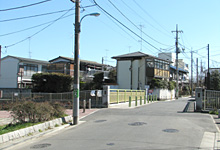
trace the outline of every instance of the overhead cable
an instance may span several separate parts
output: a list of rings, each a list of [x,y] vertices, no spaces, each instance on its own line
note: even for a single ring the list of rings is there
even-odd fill
[[[159,51],[162,51],[156,47],[144,39],[136,33],[121,22],[109,13],[104,9],[94,0],[93,1],[97,6],[98,7],[105,13],[115,20],[117,22],[123,26],[125,28],[135,35],[141,39],[149,45],[155,49]]]
[[[4,9],[0,10],[1,11],[8,11],[18,9],[24,8],[36,5],[40,4],[51,1],[52,0],[46,0],[44,1],[43,1],[36,3],[31,4],[23,6],[16,7],[12,8]]]
[[[140,28],[130,20],[127,16],[122,13],[123,12],[119,10],[111,1],[112,0],[108,0],[115,9],[123,16],[132,24],[139,30],[140,30]],[[145,34],[143,35],[145,35],[154,41],[162,45],[169,46],[171,45],[167,45],[160,42],[156,40],[144,32],[142,31],[141,32]]]
[[[70,9],[69,10],[69,11],[68,11],[55,20],[45,27],[35,33],[28,37],[22,40],[10,45],[4,47],[6,48],[11,47],[20,43],[29,39],[30,38],[31,38],[36,35],[43,31],[47,28],[53,24],[57,21],[61,19],[63,17],[70,11],[71,11],[74,7]]]

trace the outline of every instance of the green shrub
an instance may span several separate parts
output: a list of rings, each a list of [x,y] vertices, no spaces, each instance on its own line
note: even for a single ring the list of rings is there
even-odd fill
[[[168,84],[168,89],[171,90],[175,89],[176,85],[176,82],[172,81],[169,81]]]
[[[11,113],[15,121],[20,123],[31,122],[29,123],[42,122],[47,121],[52,119],[65,116],[64,109],[65,111],[64,107],[61,106],[61,104],[56,102],[56,103],[43,102],[39,103],[30,101],[19,101],[21,102],[17,102],[12,108],[11,111],[12,111]]]
[[[71,84],[73,80],[71,76],[59,73],[37,73],[32,76],[33,87],[32,91],[34,92],[38,92],[55,93],[67,92],[71,91]]]
[[[58,118],[66,116],[65,115],[65,111],[64,113],[65,109],[61,104],[62,103],[56,102],[54,103],[50,103],[50,104],[53,108],[53,112],[52,116]]]

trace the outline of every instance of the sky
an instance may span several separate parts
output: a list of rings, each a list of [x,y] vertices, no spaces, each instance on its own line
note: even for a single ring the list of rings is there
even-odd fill
[[[171,32],[176,30],[178,24],[178,30],[184,32],[178,34],[179,40],[179,47],[181,51],[179,58],[184,60],[190,67],[191,59],[191,49],[193,52],[193,67],[196,74],[196,57],[199,61],[199,67],[203,66],[204,69],[207,69],[208,60],[207,55],[207,46],[209,43],[210,51],[210,67],[219,67],[220,45],[219,41],[220,39],[220,1],[218,0],[131,0],[81,0],[81,10],[80,17],[82,18],[84,15],[96,12],[100,13],[100,17],[89,16],[84,18],[81,24],[80,43],[80,59],[94,61],[101,63],[104,56],[104,63],[115,66],[117,62],[110,57],[140,51],[157,57],[159,52],[175,52],[175,44],[176,32]],[[60,56],[73,57],[74,47],[74,30],[75,4],[69,0],[19,0],[0,0],[0,44],[2,48],[1,58],[9,55],[48,61]]]

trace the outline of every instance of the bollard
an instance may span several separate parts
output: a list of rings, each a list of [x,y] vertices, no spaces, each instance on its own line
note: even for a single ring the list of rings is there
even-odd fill
[[[220,109],[218,109],[218,118],[220,118]]]
[[[151,97],[151,101],[152,103],[153,96],[152,94],[151,96],[150,99]]]
[[[142,105],[142,96],[140,96],[140,105]]]
[[[147,100],[149,104],[149,95],[147,95]]]
[[[137,95],[135,98],[135,106],[137,106]]]
[[[86,100],[83,100],[83,113],[85,113],[86,105]]]
[[[144,97],[144,104],[146,104],[146,94]]]
[[[131,107],[131,96],[129,96],[129,107]]]
[[[155,98],[157,102],[157,95],[155,95]]]
[[[91,99],[89,99],[89,109],[91,109]]]

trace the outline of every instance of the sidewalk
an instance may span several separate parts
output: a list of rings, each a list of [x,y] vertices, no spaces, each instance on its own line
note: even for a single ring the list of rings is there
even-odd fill
[[[3,125],[5,125],[11,123],[13,119],[9,111],[0,111],[0,126]],[[97,111],[98,110],[100,109],[86,109],[85,113],[83,113],[83,109],[80,109],[79,112],[79,118],[81,119],[88,115],[89,115]],[[73,115],[72,110],[73,109],[66,109],[65,113],[68,115],[72,115],[71,116]]]

